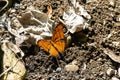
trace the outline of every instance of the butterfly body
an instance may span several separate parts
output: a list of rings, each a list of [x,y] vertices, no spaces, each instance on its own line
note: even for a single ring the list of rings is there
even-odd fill
[[[60,54],[58,53],[62,53],[64,51],[65,47],[64,33],[63,30],[64,25],[63,24],[59,24],[55,29],[53,33],[52,39],[50,40],[39,40],[37,43],[37,45],[43,48],[46,52],[50,53],[51,56],[56,57]]]

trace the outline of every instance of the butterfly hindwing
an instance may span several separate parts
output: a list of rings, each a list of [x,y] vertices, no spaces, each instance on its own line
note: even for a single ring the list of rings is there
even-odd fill
[[[49,52],[51,56],[55,57],[58,56],[58,52],[59,53],[57,49],[54,45],[54,42],[51,41],[52,46],[50,46]]]
[[[51,46],[51,45],[50,41],[46,40],[39,40],[37,44],[37,45],[41,47],[47,52],[48,52]]]
[[[60,53],[64,51],[65,47],[65,43],[64,40],[60,40],[54,43],[55,48],[59,51],[57,52],[61,52]]]
[[[42,47],[45,51],[50,53],[51,56],[56,57],[58,54],[59,53],[56,49],[54,45],[54,42],[46,40],[42,40],[38,41],[38,46]]]

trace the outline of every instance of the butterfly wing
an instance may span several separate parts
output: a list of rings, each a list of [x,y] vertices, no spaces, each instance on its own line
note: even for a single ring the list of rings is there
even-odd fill
[[[51,45],[52,44],[50,47],[49,52],[51,56],[56,57],[57,57],[59,53],[55,46],[54,47],[54,42],[51,41]]]
[[[58,54],[59,53],[53,45],[54,44],[50,41],[46,40],[39,40],[37,44],[38,46],[42,47],[45,51],[50,53],[51,56],[56,57]]]
[[[47,52],[49,52],[51,56],[55,57],[59,55],[58,54],[59,52],[63,52],[65,48],[65,43],[64,38],[63,27],[64,25],[63,24],[59,24],[56,28],[54,32],[53,33],[52,40],[50,41],[46,40],[42,40],[38,41],[37,45],[41,47]]]
[[[59,24],[56,28],[54,32],[53,33],[52,40],[54,43],[53,42],[54,47],[58,50],[56,51],[63,52],[65,48],[65,43],[63,29],[64,25],[63,24]]]
[[[54,46],[58,52],[63,52],[65,48],[65,41],[64,40],[60,40],[56,42],[55,41]]]
[[[53,33],[52,40],[54,42],[58,41],[62,39],[64,39],[63,27],[64,25],[63,24],[59,24],[55,29]]]
[[[50,41],[46,40],[39,40],[37,43],[38,46],[43,48],[46,52],[49,52],[49,50],[51,46],[51,45]]]

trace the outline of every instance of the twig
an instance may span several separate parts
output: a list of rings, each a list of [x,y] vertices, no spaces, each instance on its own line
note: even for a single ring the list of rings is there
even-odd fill
[[[20,59],[18,59],[18,60],[14,65],[10,67],[2,73],[1,72],[0,77],[2,77],[5,73],[9,71],[17,65],[17,64]]]
[[[4,0],[6,1],[6,5],[2,8],[1,7],[0,12],[4,10],[6,8],[10,6],[11,6],[13,1],[11,0]]]
[[[120,63],[120,56],[115,55],[115,53],[109,49],[104,49],[104,53],[108,55],[113,61]]]

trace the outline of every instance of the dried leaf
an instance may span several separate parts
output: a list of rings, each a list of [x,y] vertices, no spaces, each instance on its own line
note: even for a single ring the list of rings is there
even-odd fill
[[[66,10],[63,14],[63,20],[59,19],[62,20],[60,21],[67,25],[68,30],[72,33],[76,33],[74,32],[78,31],[77,29],[79,29],[79,32],[81,30],[85,28],[85,27],[89,25],[87,24],[86,20],[82,17],[83,15],[86,19],[90,20],[88,19],[91,19],[91,17],[87,12],[79,3],[80,2],[76,2],[76,0],[70,0],[70,2],[71,2],[73,6],[68,6],[67,5]]]
[[[20,58],[18,55],[16,58],[17,53],[20,52],[18,53],[23,53],[15,44],[8,42],[3,42],[3,44],[1,46],[2,51],[4,52],[3,55],[3,61],[2,59],[3,63],[2,61],[3,65],[3,72],[10,68],[12,70],[8,70],[4,75],[3,79],[1,80],[23,80],[24,76],[25,78],[26,71],[23,61],[19,60]]]
[[[47,14],[48,13],[44,13],[40,11],[36,10],[33,10],[29,11],[25,13],[20,17],[20,16],[17,18],[13,18],[10,20],[8,20],[8,31],[15,36],[16,41],[17,45],[19,45],[25,41],[31,42],[29,43],[35,45],[37,41],[38,40],[42,39],[46,37],[51,37],[52,35],[52,26],[53,22],[49,17]],[[50,8],[49,6],[49,14],[51,14],[52,10],[51,6]]]

